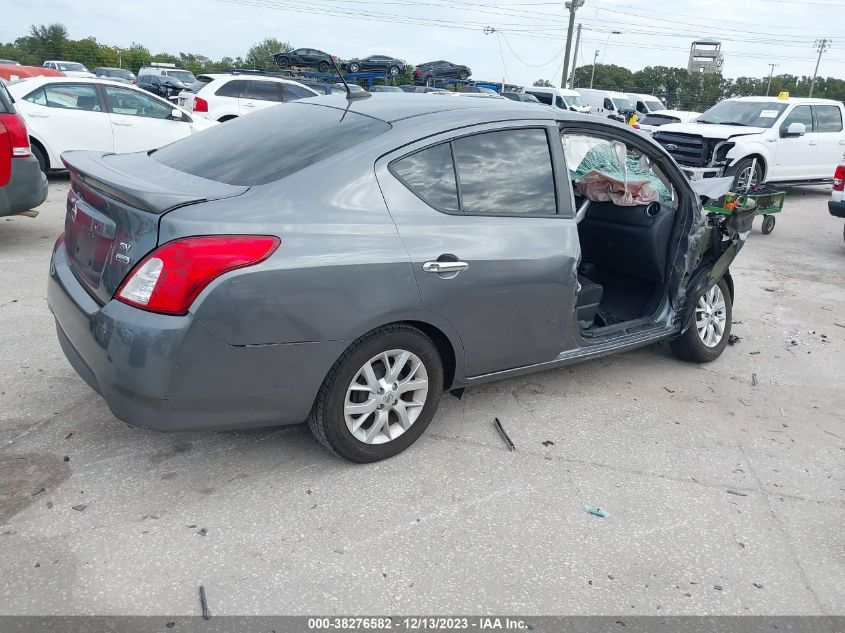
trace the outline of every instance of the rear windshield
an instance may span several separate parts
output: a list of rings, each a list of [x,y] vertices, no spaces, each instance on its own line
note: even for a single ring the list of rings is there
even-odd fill
[[[151,154],[154,159],[167,166],[202,178],[238,186],[257,186],[278,180],[353,146],[375,137],[389,130],[390,125],[380,120],[337,108],[297,103],[289,103],[266,109],[219,125],[166,146]]]

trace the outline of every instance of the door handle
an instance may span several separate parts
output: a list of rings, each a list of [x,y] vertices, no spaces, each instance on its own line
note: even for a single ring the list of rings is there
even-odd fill
[[[431,261],[423,263],[423,272],[436,273],[443,273],[460,272],[468,269],[469,265],[468,263],[460,261]]]
[[[810,146],[814,146],[818,145],[818,141],[810,141],[809,144]]]
[[[839,145],[845,145],[845,139],[840,139],[839,141]]]
[[[49,118],[51,114],[47,113],[42,113],[32,112],[28,115],[33,118]]]
[[[250,102],[247,102],[243,104],[245,107],[254,107],[254,103]]]
[[[112,122],[114,123],[112,124],[119,126],[132,126],[133,124],[134,123],[130,122],[116,120]]]

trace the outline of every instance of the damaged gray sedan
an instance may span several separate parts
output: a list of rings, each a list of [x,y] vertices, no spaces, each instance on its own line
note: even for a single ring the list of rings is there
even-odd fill
[[[350,461],[369,462],[391,457],[411,445],[429,425],[443,392],[566,365],[667,340],[681,359],[702,363],[718,358],[729,340],[734,289],[728,267],[742,246],[754,213],[709,217],[692,186],[666,151],[627,127],[591,117],[553,112],[522,103],[387,95],[350,101],[340,95],[314,98],[262,111],[150,152],[124,155],[74,151],[63,155],[71,180],[64,233],[55,246],[50,269],[49,300],[61,345],[73,368],[103,397],[117,417],[133,425],[161,430],[217,429],[308,422],[318,441]]]

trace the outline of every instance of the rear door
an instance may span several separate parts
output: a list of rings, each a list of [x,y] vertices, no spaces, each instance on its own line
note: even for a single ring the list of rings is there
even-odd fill
[[[173,106],[152,96],[133,89],[104,85],[102,87],[105,97],[114,138],[114,151],[120,153],[135,152],[157,148],[190,135],[191,131],[190,124],[181,118],[177,120],[172,117]]]
[[[24,115],[31,132],[47,143],[53,155],[58,158],[63,151],[81,149],[103,151],[114,151],[114,145],[110,121],[95,84],[50,83],[26,95],[23,99],[19,109]]]
[[[828,178],[838,164],[842,161],[845,150],[845,133],[843,129],[843,119],[841,106],[831,105],[813,105],[819,142],[817,158],[817,166],[814,177],[821,178]]]
[[[559,140],[550,150],[549,137],[558,130],[533,123],[481,126],[456,134],[444,134],[400,149],[377,162],[377,175],[392,216],[409,253],[424,306],[448,320],[460,334],[464,348],[466,376],[475,376],[549,360],[557,356],[566,345],[566,323],[571,321],[575,300],[576,264],[579,257],[579,244],[569,196],[558,192],[557,187],[567,187],[567,180],[555,180],[556,166],[564,164]]]
[[[269,107],[277,104],[283,100],[280,82],[255,79],[247,82],[247,89],[243,95],[239,99],[241,114],[243,115]]]

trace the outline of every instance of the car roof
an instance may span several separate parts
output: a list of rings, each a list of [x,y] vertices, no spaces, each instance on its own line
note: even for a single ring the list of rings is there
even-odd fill
[[[552,120],[551,110],[540,109],[534,105],[502,98],[477,98],[463,99],[412,93],[403,95],[385,93],[377,99],[371,98],[348,101],[343,94],[336,94],[302,100],[298,102],[346,109],[390,123],[418,117],[452,111],[465,111],[469,117],[492,120],[512,120],[525,119]]]
[[[792,97],[788,99],[780,99],[776,96],[771,96],[767,97],[763,96],[750,96],[746,97],[737,97],[729,99],[735,101],[758,102],[772,102],[797,103],[807,103],[832,104],[839,105],[841,102],[829,99],[814,98]]]
[[[133,89],[128,83],[116,81],[102,77],[91,78],[87,77],[65,77],[43,76],[38,76],[22,80],[9,85],[10,88],[14,86],[18,91],[29,86],[36,87],[51,84],[84,84],[88,83],[95,84],[109,85],[124,89]]]

